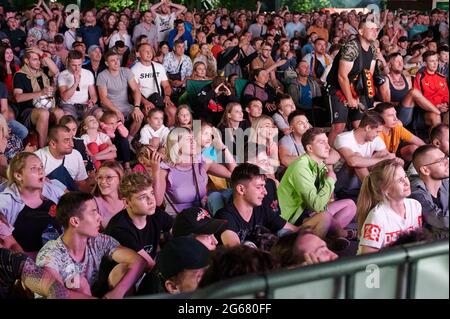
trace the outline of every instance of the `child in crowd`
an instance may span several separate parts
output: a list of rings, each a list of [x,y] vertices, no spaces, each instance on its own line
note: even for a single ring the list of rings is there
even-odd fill
[[[84,141],[87,150],[90,155],[96,169],[100,167],[102,160],[114,160],[117,156],[117,151],[116,147],[112,144],[111,139],[104,133],[99,131],[99,123],[94,116],[87,116],[83,122],[83,130],[85,133],[81,137]]]
[[[187,128],[191,130],[193,129],[193,118],[192,113],[188,105],[184,104],[180,104],[182,105],[179,105],[176,111],[175,118],[175,127],[183,127]]]
[[[295,111],[296,107],[291,97],[285,94],[281,96],[277,102],[277,111],[272,117],[276,125],[281,132],[285,135],[289,135],[292,131],[288,121],[288,118],[291,113]]]
[[[149,149],[156,151],[160,151],[163,155],[165,152],[165,147],[169,130],[163,123],[164,117],[164,112],[159,109],[155,108],[150,110],[148,114],[147,121],[148,123],[141,129],[140,134],[140,138],[139,142],[143,145],[148,145]]]

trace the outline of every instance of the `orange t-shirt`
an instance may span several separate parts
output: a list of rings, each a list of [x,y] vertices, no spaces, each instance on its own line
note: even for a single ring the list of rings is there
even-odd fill
[[[405,128],[400,124],[398,124],[386,134],[385,132],[380,133],[380,137],[384,142],[388,151],[392,153],[396,153],[400,143],[402,141],[408,142],[412,140],[413,134]]]
[[[309,26],[307,33],[309,35],[313,32],[317,33],[319,37],[325,39],[328,43],[329,38],[329,34],[328,29],[324,28],[320,28],[314,25],[310,27]]]

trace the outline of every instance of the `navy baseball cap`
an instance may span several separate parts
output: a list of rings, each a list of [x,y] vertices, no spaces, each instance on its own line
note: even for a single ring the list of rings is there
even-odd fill
[[[177,213],[172,231],[173,237],[187,236],[192,234],[199,235],[204,235],[215,234],[219,232],[223,229],[227,222],[226,220],[218,219],[211,218],[210,214],[205,209],[197,207],[193,207],[185,209],[178,214]]]

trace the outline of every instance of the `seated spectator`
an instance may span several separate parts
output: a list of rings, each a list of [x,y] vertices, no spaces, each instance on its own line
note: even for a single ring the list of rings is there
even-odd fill
[[[245,246],[234,246],[236,247],[222,248],[212,254],[208,269],[204,273],[198,287],[201,288],[209,286],[215,283],[238,277],[245,278],[243,277],[253,274],[263,274],[271,272],[277,268],[277,263],[271,255],[270,253]]]
[[[98,99],[95,87],[95,82],[92,72],[82,68],[82,56],[80,52],[73,50],[68,53],[67,69],[60,74],[58,78],[58,88],[62,99],[61,106],[65,114],[73,115],[77,120],[81,120],[88,115],[94,115],[101,111],[96,105]]]
[[[68,51],[65,46],[64,41],[64,37],[62,34],[58,34],[54,36],[55,51],[55,55],[57,55],[60,59],[64,66],[68,55]]]
[[[261,51],[252,61],[250,65],[250,71],[255,77],[258,69],[262,69],[266,71],[268,75],[268,79],[266,83],[270,81],[270,85],[276,90],[281,90],[281,85],[276,77],[275,70],[279,67],[285,65],[287,61],[286,59],[282,59],[275,62],[274,61],[271,56],[272,48],[273,46],[268,42],[266,41],[262,44]]]
[[[107,68],[98,75],[97,86],[101,103],[105,110],[114,111],[123,124],[129,124],[130,128],[128,138],[130,142],[140,129],[144,116],[140,108],[141,100],[141,92],[132,72],[128,68],[120,67],[118,55],[111,51],[105,53],[105,61]],[[131,106],[128,100],[128,88],[132,92],[133,100],[133,106]]]
[[[135,45],[138,45],[138,38],[143,35],[147,38],[147,43],[151,44],[154,50],[157,50],[158,46],[158,37],[157,26],[153,24],[153,19],[151,11],[145,11],[141,16],[141,22],[135,26],[133,31],[132,40]]]
[[[302,135],[302,144],[306,153],[290,165],[284,175],[277,190],[280,203],[281,215],[284,219],[293,224],[304,227],[312,227],[314,234],[322,238],[328,237],[333,239],[342,238],[355,239],[356,235],[350,230],[344,229],[352,220],[355,215],[356,208],[354,202],[349,199],[338,200],[330,202],[336,181],[336,175],[332,169],[327,169],[324,161],[329,157],[330,151],[326,134],[321,129],[311,128]]]
[[[169,33],[168,44],[171,50],[175,47],[175,43],[178,41],[183,43],[187,43],[184,49],[187,53],[188,52],[190,47],[194,42],[193,40],[190,32],[186,30],[184,21],[180,19],[178,19],[174,21],[174,29],[172,29]]]
[[[123,298],[126,294],[133,291],[135,283],[143,273],[145,266],[145,260],[132,250],[119,245],[118,241],[107,235],[99,234],[100,220],[96,204],[91,194],[76,192],[72,192],[62,196],[57,208],[56,215],[64,229],[64,234],[56,240],[50,241],[41,249],[36,259],[38,266],[49,268],[57,280],[64,283],[66,287],[89,296],[92,295],[109,299]],[[101,262],[103,258],[119,263],[110,273],[105,275],[105,281],[101,270]]]
[[[5,98],[10,99],[13,95],[14,86],[13,85],[13,79],[16,72],[20,70],[20,67],[15,63],[14,58],[14,53],[12,48],[2,45],[0,48],[0,82],[4,83],[6,91],[6,98],[4,91],[0,97],[1,99]]]
[[[15,252],[0,247],[0,278],[2,278],[0,289],[0,299],[12,299],[23,298],[22,292],[30,299],[34,298],[34,294],[37,294],[48,299],[80,299],[87,296],[75,293],[65,288],[63,283],[59,282],[47,268],[43,267],[38,267],[32,259],[24,254]]]
[[[167,126],[169,127],[173,126],[175,119],[175,106],[171,100],[172,91],[170,83],[167,77],[166,70],[160,63],[152,62],[153,56],[152,47],[147,43],[142,43],[138,50],[140,61],[135,64],[131,69],[139,86],[142,95],[141,99],[141,103],[143,107],[143,113],[147,114],[150,109],[156,107],[164,110],[167,117]]]
[[[109,160],[114,160],[117,156],[117,151],[116,147],[112,144],[111,139],[104,133],[99,131],[99,123],[95,117],[91,116],[87,116],[83,122],[81,139],[83,139],[85,145],[88,153],[93,163],[96,170],[98,170],[102,162],[100,161]]]
[[[331,56],[326,53],[327,49],[327,41],[323,38],[317,38],[314,42],[314,51],[305,55],[303,59],[307,64],[310,71],[310,75],[319,85],[323,85],[326,81],[327,76],[332,67],[333,59]]]
[[[63,110],[56,108],[52,108],[54,102],[52,98],[54,93],[54,88],[51,86],[49,77],[42,71],[41,62],[45,60],[47,63],[50,58],[44,55],[40,50],[33,48],[26,51],[24,57],[24,64],[20,70],[14,75],[13,83],[14,87],[14,97],[18,105],[19,111],[18,119],[29,129],[35,127],[38,137],[38,147],[44,147],[46,143],[49,125],[49,121],[50,113],[54,114],[57,120],[63,115]]]
[[[276,107],[274,103],[276,94],[275,90],[268,84],[269,78],[269,74],[266,70],[262,69],[254,69],[254,80],[248,83],[245,87],[242,94],[244,103],[248,101],[253,98],[258,98],[263,104],[264,108],[263,113],[267,115],[272,115],[276,111]]]
[[[328,248],[326,242],[316,235],[314,233],[310,228],[303,228],[297,233],[293,233],[282,236],[272,248],[271,251],[271,255],[278,260],[280,267],[294,268],[294,267],[311,265],[335,260],[339,257]]]
[[[188,105],[184,104],[182,104],[177,107],[175,115],[175,123],[174,127],[183,127],[188,129],[191,130],[193,129],[193,116],[191,111]]]
[[[421,91],[414,87],[413,89],[411,75],[403,73],[404,67],[403,59],[400,53],[394,53],[388,56],[387,60],[389,64],[389,72],[385,78],[386,80],[379,88],[382,102],[390,102],[395,105],[399,118],[405,127],[413,120],[413,110],[415,105],[419,105],[424,111],[440,115],[440,110],[427,99],[423,95]]]
[[[219,123],[221,117],[222,117],[225,106],[230,102],[237,101],[237,97],[233,95],[231,89],[229,88],[225,78],[221,77],[215,77],[211,83],[202,88],[202,90],[197,94],[196,103],[194,103],[193,107],[196,117],[197,117],[215,125]]]
[[[290,126],[291,133],[283,136],[279,142],[279,155],[280,161],[283,166],[287,167],[294,161],[298,158],[305,153],[301,140],[303,135],[308,129],[312,127],[307,118],[303,110],[298,110],[291,113],[288,118],[289,128]]]
[[[397,237],[403,232],[422,227],[422,208],[420,203],[414,199],[406,198],[411,194],[410,183],[400,162],[395,159],[389,159],[376,164],[370,174],[364,180],[357,202],[358,230],[360,238],[358,254],[363,254],[377,252],[382,248],[397,240]]]
[[[55,229],[59,229],[59,225],[55,219],[55,211],[59,198],[63,195],[65,188],[62,184],[57,181],[46,181],[44,173],[44,169],[41,161],[34,153],[23,152],[16,155],[10,162],[8,172],[8,186],[4,191],[0,193],[0,217],[2,214],[5,218],[4,222],[0,221],[0,225],[6,226],[6,232],[2,231],[2,236],[0,239],[5,247],[21,252],[27,252],[34,257],[43,244],[43,234],[46,230],[48,225],[52,225]]]
[[[169,129],[163,125],[164,112],[158,109],[152,109],[148,114],[147,121],[148,123],[141,129],[140,134],[140,138],[139,142],[143,145],[147,145],[151,150],[156,151],[160,150],[164,155],[165,151],[165,147],[167,139],[167,135],[169,134]]]
[[[162,231],[168,232],[172,227],[173,223],[173,219],[161,209],[156,206],[155,198],[152,186],[152,181],[149,177],[139,173],[134,173],[124,177],[120,184],[120,192],[126,203],[126,208],[113,216],[104,232],[118,240],[120,244],[137,252],[146,262],[146,271],[151,271],[155,264],[154,260],[159,246],[160,235]]]
[[[233,192],[232,198],[228,204],[216,213],[215,217],[221,219],[227,220],[226,230],[221,234],[221,242],[227,247],[236,246],[248,241],[252,242],[252,246],[258,245],[255,236],[258,228],[264,227],[268,229],[273,235],[283,229],[296,232],[299,228],[291,224],[282,219],[278,214],[274,214],[269,207],[262,205],[263,199],[267,193],[265,187],[265,177],[260,171],[258,166],[251,164],[241,164],[234,169],[231,177],[231,181]]]
[[[250,127],[254,120],[255,120],[262,115],[263,107],[262,101],[257,98],[251,98],[247,103],[247,107],[246,105],[245,110],[247,113],[247,120],[249,125]]]
[[[425,228],[419,228],[409,231],[403,232],[398,236],[396,241],[385,247],[383,250],[389,249],[389,248],[397,246],[402,246],[408,244],[421,242],[422,243],[432,242],[433,238],[429,231]]]
[[[428,51],[423,54],[423,59],[425,63],[425,67],[423,70],[419,71],[414,81],[414,88],[420,90],[424,96],[426,98],[436,107],[437,107],[442,114],[448,112],[449,106],[449,91],[445,75],[437,74],[438,62],[438,54],[434,51]],[[441,122],[441,116],[434,113],[427,112],[425,119],[426,124],[433,127]]]
[[[83,64],[82,68],[91,71],[94,76],[95,82],[96,82],[98,76],[101,72],[107,68],[104,60],[103,57],[101,49],[98,45],[91,45],[88,49],[88,54],[89,60],[90,61],[85,64]]]
[[[414,178],[411,182],[411,198],[419,201],[422,206],[423,223],[425,228],[430,230],[435,239],[449,238],[449,209],[448,205],[449,177],[449,168],[448,155],[445,154],[435,146],[429,145],[418,147],[413,156],[413,164],[418,174],[418,178]]]
[[[175,93],[180,94],[184,89],[186,85],[186,80],[191,76],[193,67],[191,59],[186,55],[184,54],[185,50],[185,43],[181,40],[177,40],[174,44],[173,52],[169,52],[164,59],[163,65],[167,73],[167,75],[170,84]]]
[[[369,173],[369,169],[379,162],[387,159],[391,159],[395,158],[395,154],[389,153],[384,142],[379,135],[383,131],[384,119],[377,113],[369,110],[363,117],[357,129],[339,134],[336,138],[334,146],[346,163],[337,174],[337,181],[335,191],[337,198],[349,198],[356,199],[363,180]]]
[[[446,76],[448,83],[449,75],[449,46],[447,45],[442,45],[438,47],[439,63],[437,72],[445,76]]]
[[[117,41],[123,41],[125,45],[129,48],[132,48],[131,37],[127,30],[127,26],[124,21],[119,21],[117,24],[116,30],[113,32],[110,38],[109,43],[108,45],[110,49],[114,47]]]
[[[288,79],[286,76],[285,71],[294,71],[297,65],[297,59],[295,54],[293,50],[291,50],[290,44],[288,40],[284,40],[280,42],[279,52],[275,56],[274,61],[277,62],[283,60],[287,62],[282,65],[277,67],[276,72],[277,79],[284,85]]]
[[[49,142],[47,146],[36,151],[35,153],[40,159],[44,165],[44,175],[51,179],[56,179],[63,183],[67,188],[69,190],[81,190],[91,191],[87,181],[88,177],[81,154],[76,150],[73,149],[72,136],[69,129],[65,126],[56,125],[50,130],[48,138]]]
[[[245,133],[249,127],[247,122],[243,120],[243,115],[242,106],[238,103],[232,102],[227,104],[224,112],[222,118],[217,127],[220,131],[223,144],[226,145],[235,158],[238,163],[244,162],[244,153],[245,151],[244,146],[247,142],[245,139],[247,135]]]
[[[185,128],[175,128],[169,134],[167,140],[165,162],[158,164],[161,159],[161,155],[156,153],[155,158],[155,163],[152,167],[153,185],[157,206],[161,206],[164,201],[166,204],[166,211],[174,217],[185,208],[192,207],[201,207],[205,204],[206,188],[209,174],[225,178],[229,178],[231,173],[226,167],[201,156],[198,152],[197,144],[192,132]]]
[[[194,208],[186,208],[176,216],[172,231],[173,237],[175,238],[183,236],[190,236],[195,238],[211,251],[215,250],[218,242],[215,235],[220,236],[221,231],[225,228],[226,221],[218,219],[212,218],[206,210],[201,208]]]
[[[211,52],[210,45],[206,43],[202,43],[201,45],[200,43],[200,50],[193,61],[194,64],[198,62],[203,62],[206,66],[206,76],[209,78],[213,78],[218,75],[217,74],[217,62]]]
[[[437,147],[448,157],[449,155],[449,129],[448,125],[442,124],[440,124],[432,129],[430,133],[430,144],[431,144]]]
[[[397,118],[397,113],[393,104],[386,102],[382,102],[377,105],[374,110],[381,115],[384,121],[383,130],[379,135],[385,143],[388,152],[395,154],[399,154],[399,156],[406,161],[411,161],[412,155],[417,148],[425,144],[422,140],[403,127],[402,123]],[[401,143],[408,144],[400,148]]]
[[[191,80],[200,81],[206,81],[211,79],[206,76],[206,65],[202,62],[195,62],[193,66],[193,70],[192,74],[189,79]]]
[[[295,111],[296,107],[290,95],[284,94],[277,98],[276,104],[277,108],[276,113],[272,117],[277,127],[283,134],[283,136],[288,135],[292,132],[288,122],[288,118],[291,113]]]
[[[4,155],[7,161],[13,158],[15,155],[24,150],[23,142],[17,135],[13,133],[8,124],[4,116],[0,113],[0,138],[5,141],[5,148],[1,150],[2,155]],[[32,146],[28,143],[26,151],[34,151],[36,148],[36,146]]]
[[[191,237],[178,237],[169,241],[160,252],[155,268],[154,276],[157,282],[156,287],[146,293],[151,293],[164,292],[170,294],[176,294],[184,292],[190,292],[196,290],[199,283],[208,265],[210,252],[201,242]]]
[[[93,171],[93,165],[89,157],[86,149],[86,145],[84,144],[84,140],[76,136],[78,131],[78,122],[73,116],[69,115],[64,115],[60,120],[58,124],[66,127],[70,130],[70,134],[72,138],[74,146],[74,149],[78,151],[82,156],[87,171]]]
[[[308,117],[308,118],[312,119],[312,114],[313,98],[321,96],[321,91],[319,86],[317,82],[313,80],[310,76],[310,70],[306,61],[302,60],[298,63],[296,71],[298,75],[297,78],[288,81],[288,86],[287,90],[289,95],[291,96],[295,104],[296,108],[304,110]]]
[[[94,195],[94,199],[97,205],[98,212],[101,217],[101,229],[104,230],[107,226],[112,217],[113,217],[119,212],[125,209],[125,203],[119,190],[119,186],[124,175],[123,167],[117,161],[104,161],[97,171],[96,178],[96,183],[93,189],[92,194]]]

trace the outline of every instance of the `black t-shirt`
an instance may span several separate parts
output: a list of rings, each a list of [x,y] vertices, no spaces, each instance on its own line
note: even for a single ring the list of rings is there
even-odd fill
[[[253,213],[251,218],[248,223],[241,217],[234,204],[231,200],[225,207],[221,209],[215,214],[215,218],[227,220],[226,230],[230,230],[236,233],[240,239],[241,244],[248,239],[256,229],[256,226],[263,226],[268,229],[274,234],[284,227],[287,222],[265,205],[264,204],[253,209]]]
[[[128,214],[127,210],[123,210],[114,216],[110,221],[104,233],[109,235],[118,240],[120,244],[137,252],[143,249],[153,258],[155,258],[160,237],[161,231],[169,231],[173,225],[173,218],[161,209],[157,208],[154,214],[150,216],[147,216],[147,225],[142,229],[138,229],[133,223]]]
[[[7,35],[10,41],[11,47],[13,50],[17,47],[21,48],[19,49],[23,49],[25,48],[26,34],[23,30],[19,29],[12,30],[6,29],[3,32]]]
[[[375,48],[372,43],[367,51],[366,51],[361,47],[359,38],[352,40],[348,42],[342,47],[333,61],[332,67],[327,77],[327,84],[331,85],[334,89],[341,89],[338,79],[338,73],[340,60],[343,59],[346,61],[354,63],[352,68],[348,76],[350,80],[354,79],[356,75],[361,74],[363,70],[361,68],[360,63],[360,59],[363,58],[363,68],[369,70],[372,62],[375,58]]]
[[[1,82],[0,83],[0,99],[7,99],[8,97],[8,92],[5,84]]]
[[[19,253],[14,253],[8,249],[0,248],[0,299],[3,299],[11,297],[11,291],[13,287],[16,280],[20,280],[23,268],[28,257],[26,255]]]
[[[40,250],[43,245],[43,241],[42,234],[46,231],[48,226],[51,225],[57,230],[61,228],[55,217],[56,211],[56,204],[50,200],[44,199],[42,204],[36,208],[31,208],[25,205],[19,214],[14,224],[13,236],[23,249],[27,252],[35,252]]]
[[[275,181],[267,177],[265,186],[267,193],[267,194],[264,198],[262,204],[263,207],[277,215],[280,215],[280,209],[277,196],[277,192],[276,185]]]
[[[17,72],[14,76],[13,81],[13,87],[18,89],[22,89],[23,93],[34,93],[30,78],[29,80],[26,75],[22,73]],[[29,101],[18,103],[19,111],[19,113],[28,108],[33,108],[33,104],[31,99]],[[39,77],[37,80],[41,90],[44,88],[43,78]]]

